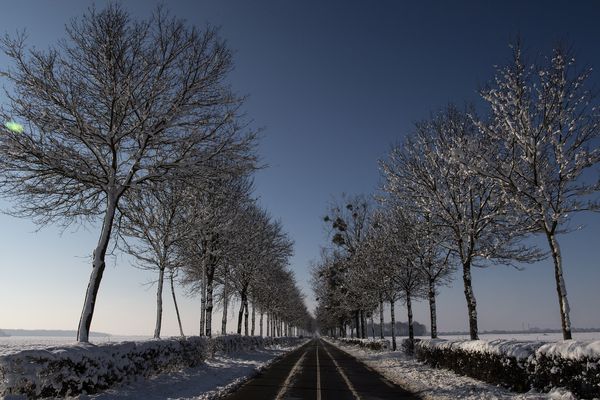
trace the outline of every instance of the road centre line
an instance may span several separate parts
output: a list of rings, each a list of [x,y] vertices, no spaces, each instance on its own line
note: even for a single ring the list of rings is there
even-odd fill
[[[350,381],[344,372],[325,346],[324,345],[324,349],[333,362],[336,368],[342,377],[356,400],[360,400],[360,396],[358,394]]]
[[[316,360],[317,370],[317,400],[321,400],[321,393],[320,378],[320,374],[319,355],[319,351],[318,353],[319,347],[319,341],[317,341],[316,352]]]

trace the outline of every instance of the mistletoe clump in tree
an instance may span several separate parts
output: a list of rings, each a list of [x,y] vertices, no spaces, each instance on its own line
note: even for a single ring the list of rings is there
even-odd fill
[[[404,202],[418,214],[427,216],[439,230],[444,239],[442,244],[461,265],[465,297],[467,304],[471,340],[478,339],[477,308],[472,282],[472,268],[493,262],[509,264],[513,262],[532,262],[540,259],[541,254],[537,249],[522,245],[520,241],[528,232],[522,226],[521,214],[515,211],[515,205],[503,195],[500,187],[496,181],[473,171],[470,162],[490,150],[490,144],[483,140],[472,117],[451,106],[428,121],[418,124],[416,134],[407,140],[405,144],[394,148],[381,166],[386,180],[384,189],[391,198]]]
[[[361,267],[356,257],[358,250],[366,236],[371,212],[371,205],[369,199],[362,195],[350,196],[343,195],[339,202],[332,204],[329,210],[329,214],[324,217],[325,224],[330,227],[331,241],[339,251],[339,255],[346,258],[345,262],[339,265],[343,267],[338,278],[344,275],[345,287],[348,291],[346,295],[349,299],[346,303],[354,308],[351,312],[354,318],[357,337],[366,338],[366,316],[373,303],[369,297],[364,295],[359,288],[351,284],[352,277],[360,274],[352,270]]]

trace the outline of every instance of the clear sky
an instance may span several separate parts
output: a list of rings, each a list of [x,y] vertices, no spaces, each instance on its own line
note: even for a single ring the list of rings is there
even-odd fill
[[[413,124],[448,103],[478,102],[477,89],[492,77],[494,65],[506,62],[511,55],[507,44],[518,34],[533,57],[548,51],[557,40],[572,44],[582,64],[600,67],[600,6],[598,2],[506,1],[412,1],[227,1],[172,1],[164,2],[173,13],[200,27],[206,23],[221,26],[221,33],[235,53],[231,84],[238,93],[249,95],[245,108],[255,127],[265,127],[259,151],[269,168],[256,174],[257,195],[275,218],[280,218],[296,244],[292,267],[311,307],[314,303],[309,285],[309,261],[317,258],[326,235],[321,221],[330,200],[341,193],[372,193],[379,183],[377,160],[383,158],[391,146],[412,131]],[[98,226],[60,231],[50,226],[36,233],[33,223],[0,214],[0,328],[76,329],[90,270],[89,256],[97,239]],[[520,270],[498,267],[474,271],[474,288],[478,303],[481,329],[517,329],[529,326],[560,328],[560,322],[550,259]],[[153,274],[130,267],[128,258],[119,256],[110,261],[101,286],[92,330],[121,334],[151,335],[154,324],[154,287],[145,284],[153,280]],[[600,279],[600,215],[581,215],[572,224],[585,223],[586,227],[561,239],[574,327],[600,327],[600,291],[596,290]],[[70,17],[80,16],[91,1],[15,1],[2,2],[0,30],[11,33],[26,27],[32,44],[42,49],[64,35],[64,25]],[[441,290],[438,309],[440,331],[467,330],[466,306],[459,279],[453,286]],[[185,332],[196,333],[199,317],[199,301],[180,292]],[[147,16],[156,2],[147,0],[123,1],[132,16]],[[169,336],[178,333],[170,299],[166,297],[164,333]],[[427,306],[423,302],[416,309],[416,320],[427,323]],[[600,71],[591,76],[596,88],[600,82]],[[0,65],[5,66],[6,58],[0,54]],[[403,309],[399,307],[400,319],[405,319]],[[0,200],[2,209],[11,206]]]

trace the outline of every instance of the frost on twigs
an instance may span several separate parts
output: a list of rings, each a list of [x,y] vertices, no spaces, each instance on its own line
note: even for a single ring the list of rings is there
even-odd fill
[[[512,62],[505,66],[497,68],[496,78],[490,86],[481,93],[491,109],[488,120],[477,123],[483,140],[490,144],[492,151],[475,155],[472,165],[479,174],[494,179],[501,189],[500,194],[515,206],[515,212],[525,216],[522,227],[545,236],[553,262],[564,339],[571,339],[571,327],[566,287],[563,275],[564,266],[557,235],[570,231],[569,223],[574,213],[585,211],[598,211],[599,199],[597,178],[586,176],[600,161],[600,149],[597,142],[600,137],[600,115],[597,108],[598,100],[587,83],[592,69],[578,70],[573,55],[559,47],[538,63],[528,65],[518,45],[514,49]]]
[[[200,29],[171,16],[160,6],[147,20],[135,21],[120,5],[111,4],[99,11],[92,7],[79,18],[72,19],[66,28],[66,38],[47,50],[28,48],[24,35],[4,36],[0,41],[0,47],[11,62],[8,70],[2,71],[11,87],[0,110],[0,119],[27,121],[27,129],[18,134],[10,127],[0,137],[0,194],[14,201],[13,215],[32,219],[41,225],[56,222],[66,225],[103,219],[96,248],[89,251],[93,256],[93,266],[78,329],[78,341],[87,343],[99,288],[112,238],[135,192],[150,190],[158,183],[200,181],[206,184],[223,176],[237,176],[257,168],[256,132],[250,131],[239,110],[244,100],[232,92],[225,78],[233,66],[230,52],[216,29],[210,26]]]

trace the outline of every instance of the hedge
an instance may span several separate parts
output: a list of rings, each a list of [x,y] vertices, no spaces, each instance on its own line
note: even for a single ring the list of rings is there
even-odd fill
[[[437,339],[427,339],[415,343],[416,358],[432,366],[446,368],[463,375],[469,376],[519,392],[525,392],[533,388],[540,391],[548,391],[556,387],[562,387],[581,397],[588,398],[600,398],[600,342],[584,342],[566,341],[554,343],[509,341],[510,340],[478,341],[449,341]]]
[[[47,348],[42,350],[26,350],[0,356],[0,397],[10,395],[24,395],[30,398],[57,397],[71,396],[83,393],[91,394],[104,390],[120,382],[127,381],[196,366],[217,352],[227,353],[273,346],[286,346],[299,343],[302,339],[294,338],[272,338],[248,337],[234,335],[211,338],[195,337],[115,343],[98,345],[86,344]]]

